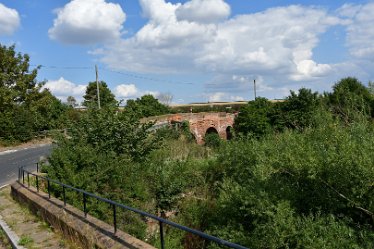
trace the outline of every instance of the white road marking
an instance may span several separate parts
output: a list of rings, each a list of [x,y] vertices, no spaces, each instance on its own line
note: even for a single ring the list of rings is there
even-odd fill
[[[13,153],[19,151],[17,150],[8,150],[6,151],[0,152],[0,155],[3,155]]]
[[[42,145],[37,145],[29,147],[17,149],[9,150],[0,152],[0,156],[3,155],[9,154],[19,151],[31,149],[38,148],[50,145],[51,144],[40,144]]]

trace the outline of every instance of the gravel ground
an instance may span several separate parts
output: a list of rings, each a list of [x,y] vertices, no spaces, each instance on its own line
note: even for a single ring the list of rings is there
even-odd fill
[[[63,239],[59,233],[54,233],[49,225],[35,216],[25,207],[21,206],[18,202],[14,201],[10,195],[10,188],[9,186],[0,190],[0,214],[11,229],[19,236],[20,240],[19,244],[27,248],[34,249],[42,249],[46,248],[51,249],[61,249],[68,248],[73,249],[78,248]],[[5,248],[0,245],[0,249]]]

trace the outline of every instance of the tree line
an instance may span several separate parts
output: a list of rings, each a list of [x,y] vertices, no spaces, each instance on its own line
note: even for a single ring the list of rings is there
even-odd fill
[[[48,89],[43,87],[46,82],[39,82],[37,78],[39,67],[30,70],[30,58],[27,54],[17,53],[14,45],[9,47],[0,44],[0,143],[9,144],[29,141],[43,132],[68,128],[68,124],[77,120],[82,113],[74,109],[77,105],[76,99],[70,95],[65,103],[55,97]],[[136,116],[150,116],[162,114],[169,112],[168,107],[159,103],[152,95],[146,95],[135,100],[127,100],[127,111],[132,112],[136,112]],[[99,81],[100,100],[102,108],[106,109],[111,108],[117,108],[119,103],[104,81]],[[84,97],[83,105],[90,109],[97,108],[98,95],[96,82],[89,82]]]
[[[302,88],[297,92],[291,91],[289,96],[283,101],[275,102],[271,102],[264,98],[259,97],[254,101],[249,102],[248,104],[240,109],[240,113],[235,121],[235,129],[238,133],[246,135],[250,134],[253,136],[259,137],[272,132],[280,132],[286,129],[293,129],[301,131],[306,128],[316,127],[320,121],[320,116],[325,112],[331,113],[333,117],[338,119],[347,125],[355,121],[363,118],[370,121],[374,116],[374,98],[372,85],[369,81],[369,87],[364,86],[358,79],[351,77],[343,78],[333,86],[333,91],[320,94],[316,92],[312,92],[310,89]]]

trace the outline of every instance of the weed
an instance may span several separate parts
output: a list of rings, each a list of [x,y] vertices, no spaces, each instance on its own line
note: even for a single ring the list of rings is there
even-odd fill
[[[2,246],[8,249],[8,248],[12,248],[12,247],[4,231],[0,228],[0,247]]]
[[[32,238],[27,235],[22,235],[18,243],[18,245],[23,246],[29,246],[34,242]]]

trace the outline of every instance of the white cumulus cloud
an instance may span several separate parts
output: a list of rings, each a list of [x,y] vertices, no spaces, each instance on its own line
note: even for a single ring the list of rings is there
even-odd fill
[[[368,60],[374,63],[374,42],[373,44],[374,36],[374,14],[374,2],[363,5],[353,5],[343,6],[340,10],[340,14],[351,17],[351,22],[347,26],[347,43],[349,47],[351,55],[352,55],[356,58]],[[347,9],[349,6],[351,11],[347,13]]]
[[[149,21],[135,35],[129,38],[120,40],[95,52],[100,56],[102,61],[111,67],[119,70],[123,69],[140,72],[155,72],[159,73],[174,72],[204,72],[226,74],[243,74],[268,75],[293,81],[310,80],[327,75],[333,71],[333,65],[319,63],[313,59],[313,51],[318,45],[320,36],[331,26],[343,24],[343,20],[337,17],[332,16],[324,9],[316,7],[294,5],[290,6],[273,8],[261,12],[236,16],[229,18],[230,8],[223,0],[192,0],[183,4],[179,3],[173,4],[164,0],[140,0],[144,15]],[[181,13],[188,8],[194,9],[205,10],[205,20],[201,20],[191,12],[189,17],[180,18]],[[206,20],[221,21],[216,23]]]
[[[74,83],[67,80],[62,77],[61,77],[57,80],[49,80],[43,87],[43,89],[49,89],[53,95],[54,95],[62,101],[65,102],[68,96],[73,96],[79,102],[83,101],[83,96],[85,93],[87,86],[88,85],[79,85]]]
[[[5,35],[9,35],[13,34],[20,24],[20,18],[19,14],[16,9],[9,8],[4,5],[0,2],[0,36]]]
[[[138,98],[144,95],[153,95],[156,99],[160,94],[160,92],[156,91],[142,90],[138,89],[135,84],[119,84],[121,85],[117,85],[114,89],[114,93],[116,97],[118,100],[122,100],[125,99],[125,100],[129,99],[133,99]]]
[[[182,5],[179,5],[176,11],[176,15],[178,20],[184,20],[192,22],[209,23],[213,23],[221,21],[226,19],[230,14],[230,7],[227,3],[222,0],[191,0]]]
[[[121,84],[117,86],[116,85],[114,93],[116,97],[120,99],[125,98],[129,98],[138,96],[139,92],[139,91],[134,84]]]
[[[74,44],[92,44],[106,42],[118,39],[120,38],[122,29],[126,18],[126,15],[119,4],[109,3],[104,0],[72,0],[63,7],[63,8],[56,10],[57,16],[54,21],[53,27],[49,29],[48,33],[50,38],[63,43]]]

